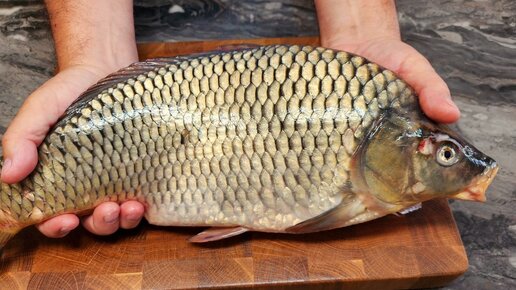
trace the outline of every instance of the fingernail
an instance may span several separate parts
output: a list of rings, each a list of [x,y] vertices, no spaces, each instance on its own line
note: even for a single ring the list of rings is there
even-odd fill
[[[126,217],[128,221],[135,222],[141,220],[142,217],[140,215],[134,214],[128,214],[130,215],[126,215],[128,216]]]
[[[60,236],[64,236],[68,234],[72,229],[69,228],[65,226],[66,227],[62,227],[59,231]]]
[[[3,165],[1,171],[1,173],[0,173],[2,176],[7,173],[10,169],[12,165],[12,160],[8,158],[4,160]]]
[[[113,212],[109,214],[105,216],[104,217],[104,222],[110,224],[116,223],[118,221],[119,217],[119,216],[118,212]]]
[[[448,106],[458,111],[459,110],[457,106],[453,101],[451,98],[447,98],[446,101],[445,101]]]

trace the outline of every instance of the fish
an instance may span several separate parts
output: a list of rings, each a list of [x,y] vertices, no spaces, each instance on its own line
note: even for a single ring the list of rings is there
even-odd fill
[[[191,242],[206,242],[230,237],[249,231],[273,232],[298,234],[323,231],[366,222],[391,214],[410,212],[422,202],[436,198],[452,198],[484,202],[486,190],[499,169],[495,161],[484,154],[447,126],[433,122],[420,109],[416,92],[393,72],[354,54],[320,47],[292,45],[272,45],[141,61],[108,76],[87,90],[69,107],[38,148],[39,161],[33,172],[20,183],[0,185],[0,246],[4,246],[21,229],[64,213],[85,214],[104,201],[122,202],[135,199],[145,205],[145,219],[151,224],[166,226],[207,226],[211,228],[192,237]]]

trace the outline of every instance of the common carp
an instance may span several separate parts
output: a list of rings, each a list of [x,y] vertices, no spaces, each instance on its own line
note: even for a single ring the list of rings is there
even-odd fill
[[[149,223],[157,225],[206,226],[215,227],[191,238],[194,243],[215,240],[249,231],[303,233],[327,230],[364,222],[407,209],[429,199],[445,197],[481,201],[498,168],[495,161],[483,154],[446,126],[434,123],[421,112],[415,92],[392,72],[355,55],[318,47],[277,45],[138,62],[107,77],[92,87],[70,106],[39,147],[39,162],[32,174],[18,184],[1,184],[0,220],[0,246],[4,244],[21,229],[63,213],[82,213],[105,201],[138,200],[146,206],[145,216]]]

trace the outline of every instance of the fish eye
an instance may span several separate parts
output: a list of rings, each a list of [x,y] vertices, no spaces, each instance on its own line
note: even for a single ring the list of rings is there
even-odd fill
[[[459,156],[457,152],[456,146],[452,143],[448,142],[444,142],[437,150],[436,159],[439,164],[446,167],[454,165],[459,160]]]

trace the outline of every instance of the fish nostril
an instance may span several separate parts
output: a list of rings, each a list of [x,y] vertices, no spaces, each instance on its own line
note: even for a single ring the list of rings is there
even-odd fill
[[[497,162],[492,159],[488,157],[487,156],[487,160],[486,165],[482,173],[482,175],[490,175],[497,171],[498,170],[498,166]]]
[[[483,159],[486,163],[488,167],[493,168],[497,166],[497,164],[495,160],[488,156],[484,156]]]

